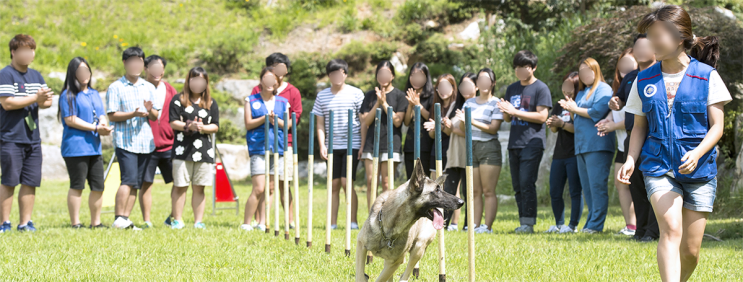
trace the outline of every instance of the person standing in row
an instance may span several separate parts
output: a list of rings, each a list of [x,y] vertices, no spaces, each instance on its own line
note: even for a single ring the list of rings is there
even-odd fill
[[[405,139],[404,150],[405,167],[407,178],[411,177],[415,164],[415,158],[414,154],[415,146],[415,128],[414,124],[415,120],[415,107],[420,105],[420,120],[421,124],[420,129],[419,151],[421,162],[425,171],[430,171],[430,162],[432,145],[433,141],[428,135],[422,124],[424,121],[428,120],[431,115],[429,111],[433,103],[434,95],[434,90],[431,75],[428,67],[423,62],[416,62],[410,69],[405,89],[407,95],[408,105],[404,118],[404,123],[408,128]]]
[[[174,149],[173,164],[174,190],[172,201],[173,220],[170,228],[177,229],[182,229],[185,225],[182,218],[188,185],[192,185],[192,207],[194,214],[194,228],[204,229],[203,217],[205,208],[205,200],[204,187],[212,185],[214,164],[216,156],[213,146],[212,134],[217,132],[219,128],[219,111],[217,103],[211,96],[208,74],[202,67],[195,67],[190,70],[184,84],[184,88],[182,92],[173,97],[169,109],[170,126],[177,134],[173,145]]]
[[[120,169],[121,183],[116,196],[114,227],[124,229],[132,228],[137,230],[129,216],[136,200],[137,192],[142,186],[144,175],[150,159],[150,154],[156,149],[149,121],[157,120],[161,108],[155,101],[156,89],[152,84],[139,77],[144,69],[144,63],[145,53],[138,47],[130,47],[123,52],[122,59],[126,74],[110,85],[106,94],[107,116],[116,129],[113,135],[113,142]]]
[[[529,50],[523,50],[514,55],[513,66],[518,81],[508,86],[505,96],[498,105],[506,122],[511,122],[508,147],[510,168],[512,183],[519,212],[519,219],[521,226],[515,229],[515,233],[534,233],[533,227],[536,223],[537,209],[536,183],[538,176],[539,168],[546,142],[546,130],[545,123],[549,116],[549,110],[552,106],[551,94],[547,85],[533,75],[537,68],[538,57]]]
[[[67,198],[68,209],[72,228],[80,229],[84,227],[79,218],[82,192],[85,188],[86,179],[91,189],[88,202],[91,217],[90,228],[108,228],[101,223],[100,217],[104,184],[104,164],[102,153],[101,136],[108,136],[115,129],[106,123],[105,110],[100,95],[91,85],[92,70],[87,60],[81,57],[76,57],[71,60],[68,66],[62,93],[59,98],[58,105],[58,116],[62,120],[63,130],[61,153],[64,159],[70,179],[70,188]]]
[[[0,159],[2,175],[0,182],[0,210],[2,214],[2,224],[0,228],[0,233],[11,231],[10,215],[15,187],[21,184],[18,198],[20,223],[17,227],[17,231],[37,231],[31,219],[35,200],[36,187],[41,185],[42,159],[42,150],[39,132],[38,112],[39,108],[45,109],[51,107],[53,91],[48,88],[44,79],[39,72],[28,67],[34,60],[36,48],[36,43],[30,35],[18,34],[12,38],[9,44],[11,59],[11,64],[0,70],[0,122]]]
[[[447,161],[447,157],[446,153],[448,150],[450,137],[452,126],[451,121],[447,116],[456,114],[454,105],[457,91],[456,86],[456,80],[452,75],[447,73],[439,76],[435,85],[435,89],[434,102],[429,109],[429,119],[423,125],[424,129],[428,131],[427,135],[435,141],[435,121],[434,123],[435,104],[440,104],[441,118],[441,133],[442,170],[446,167]],[[436,151],[434,146],[430,152],[431,160],[430,164],[431,178],[436,179],[436,159],[435,155]]]
[[[326,73],[329,78],[331,86],[319,92],[312,111],[317,118],[317,136],[321,157],[327,161],[328,155],[328,142],[333,142],[333,163],[332,172],[327,176],[332,178],[332,206],[331,229],[337,229],[337,216],[339,205],[339,197],[341,188],[345,189],[345,193],[352,193],[351,210],[351,225],[345,228],[358,229],[357,221],[358,199],[354,187],[346,187],[346,178],[351,177],[354,182],[359,159],[359,150],[363,145],[364,139],[361,133],[360,109],[364,99],[364,93],[359,89],[345,83],[348,73],[348,65],[343,59],[333,59],[326,66]],[[328,140],[326,134],[329,129],[330,113],[332,109],[334,116],[334,125],[333,140]],[[348,136],[347,129],[351,122],[353,134],[352,148],[348,148],[347,140]],[[352,150],[352,163],[347,163],[347,150]],[[346,175],[348,165],[352,165],[352,175]],[[354,112],[350,120],[347,114],[349,108]]]

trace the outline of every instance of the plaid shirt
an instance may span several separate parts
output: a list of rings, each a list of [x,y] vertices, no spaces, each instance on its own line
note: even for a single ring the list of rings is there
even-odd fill
[[[136,83],[132,83],[125,78],[127,77],[123,77],[109,85],[106,95],[106,103],[107,113],[120,112],[132,112],[139,108],[139,111],[145,111],[144,100],[153,101],[153,108],[157,110],[162,110],[155,101],[155,86],[140,77]],[[135,117],[125,121],[117,122],[111,122],[115,127],[113,135],[113,143],[116,148],[120,148],[133,153],[142,154],[148,154],[155,150],[155,146],[152,131],[147,117]]]

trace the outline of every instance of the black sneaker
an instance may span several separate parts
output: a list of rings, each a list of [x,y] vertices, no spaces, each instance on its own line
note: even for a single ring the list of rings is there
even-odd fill
[[[91,225],[90,226],[89,228],[92,229],[108,229],[109,227],[101,223],[101,224],[95,226]]]
[[[638,241],[642,243],[647,243],[652,242],[657,240],[657,239],[650,236],[645,236],[638,240]]]
[[[80,223],[78,224],[77,224],[70,226],[74,229],[79,229],[84,228],[84,225]]]
[[[171,223],[172,217],[173,216],[169,215],[164,222],[165,225],[167,226],[171,226]]]

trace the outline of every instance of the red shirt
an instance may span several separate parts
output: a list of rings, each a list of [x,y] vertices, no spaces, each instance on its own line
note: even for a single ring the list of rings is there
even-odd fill
[[[150,127],[151,127],[157,152],[163,152],[171,150],[172,146],[173,146],[174,134],[173,130],[170,125],[169,114],[169,106],[173,97],[177,94],[176,90],[171,85],[164,81],[162,81],[166,88],[166,96],[158,120],[149,120]]]
[[[290,107],[290,113],[295,113],[297,118],[297,126],[300,121],[300,117],[303,111],[302,106],[301,96],[299,90],[291,84],[287,82],[287,85],[284,90],[278,96],[285,98],[289,101]],[[251,95],[255,94],[260,93],[260,84],[252,89]],[[293,137],[289,129],[288,140],[288,145],[292,146]]]

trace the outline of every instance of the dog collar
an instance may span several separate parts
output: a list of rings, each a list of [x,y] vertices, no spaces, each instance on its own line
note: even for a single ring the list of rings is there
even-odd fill
[[[378,213],[378,220],[380,228],[381,233],[383,238],[382,243],[385,243],[385,240],[388,248],[391,249],[393,248],[395,240],[390,238],[386,236],[383,225],[382,218],[382,209],[380,209],[380,211]],[[384,201],[382,205],[383,207],[384,203]]]

